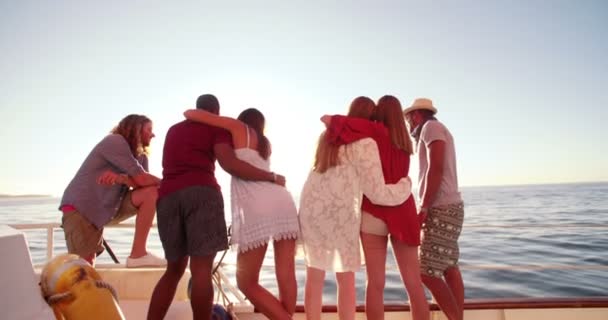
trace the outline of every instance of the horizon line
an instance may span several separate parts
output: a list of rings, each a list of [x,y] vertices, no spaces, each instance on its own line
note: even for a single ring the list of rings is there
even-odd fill
[[[520,183],[515,183],[493,184],[487,184],[465,185],[460,185],[459,188],[485,187],[498,187],[521,186],[533,186],[556,185],[562,185],[585,184],[597,184],[608,183],[608,180],[586,180],[584,181],[579,181],[557,182],[542,182]]]
[[[490,184],[468,185],[463,185],[458,188],[468,188],[491,187],[505,187],[528,186],[533,186],[556,185],[564,185],[587,184],[597,184],[608,183],[608,180],[591,180],[593,181],[561,182],[545,182],[523,183]],[[39,193],[15,194],[8,194],[0,193],[0,198],[25,198],[29,197],[36,198],[56,198],[62,196],[60,195]],[[417,189],[417,187],[413,187],[413,189]]]

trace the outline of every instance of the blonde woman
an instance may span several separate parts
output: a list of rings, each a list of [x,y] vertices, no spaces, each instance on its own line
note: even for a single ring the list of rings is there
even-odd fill
[[[362,139],[349,145],[337,146],[326,139],[327,131],[320,136],[316,152],[314,165],[302,190],[299,216],[307,270],[305,293],[305,309],[308,320],[320,320],[322,303],[323,285],[326,271],[336,272],[338,295],[338,308],[339,318],[343,320],[355,319],[355,294],[354,273],[361,265],[359,233],[361,217],[361,204],[364,193],[372,202],[385,205],[397,205],[405,201],[411,192],[411,180],[406,177],[393,184],[385,184],[377,144],[370,138]],[[375,107],[374,102],[366,97],[358,97],[351,103],[349,115],[369,119]]]
[[[410,196],[404,203],[396,206],[377,206],[364,196],[362,208],[361,239],[364,252],[367,278],[365,311],[368,319],[384,320],[384,293],[386,269],[387,246],[389,235],[394,255],[409,297],[413,320],[428,320],[430,316],[428,302],[426,298],[419,269],[418,250],[420,243],[420,227],[414,197]],[[401,104],[395,96],[386,95],[379,99],[373,118],[378,122],[364,121],[350,117],[334,116],[326,120],[331,140],[338,144],[351,142],[370,137],[378,144],[386,184],[396,181],[409,175],[410,159],[413,149],[402,114]]]

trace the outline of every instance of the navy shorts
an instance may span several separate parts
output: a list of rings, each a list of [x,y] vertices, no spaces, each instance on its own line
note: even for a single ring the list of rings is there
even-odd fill
[[[192,186],[172,193],[160,199],[157,204],[157,222],[159,234],[167,261],[174,262],[186,256],[192,256],[205,257],[214,255],[219,251],[226,250],[228,246],[227,230],[225,221],[223,200],[221,192],[211,186]]]

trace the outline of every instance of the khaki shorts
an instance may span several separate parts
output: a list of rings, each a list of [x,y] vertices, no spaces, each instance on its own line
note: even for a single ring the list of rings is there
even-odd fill
[[[78,255],[82,257],[87,257],[93,254],[101,254],[104,249],[102,244],[103,240],[103,228],[99,229],[88,221],[81,213],[75,210],[70,212],[64,213],[62,219],[62,227],[64,231],[68,252]],[[117,213],[107,225],[115,225],[137,214],[137,208],[132,204],[131,199],[132,191],[129,191],[125,196]]]
[[[388,236],[389,232],[388,228],[385,222],[369,213],[362,211],[361,222],[361,232],[381,236]]]

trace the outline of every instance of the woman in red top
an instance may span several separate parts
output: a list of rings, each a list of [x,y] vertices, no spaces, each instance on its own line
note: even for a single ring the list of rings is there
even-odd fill
[[[420,244],[420,230],[414,198],[410,196],[403,204],[392,207],[374,205],[367,198],[363,198],[361,230],[361,239],[364,251],[367,276],[366,299],[366,314],[368,319],[384,319],[384,301],[383,294],[385,283],[385,274],[388,237],[390,233],[393,252],[409,297],[413,320],[430,319],[429,309],[421,279],[417,248]],[[333,116],[329,122],[328,139],[337,144],[344,144],[368,137],[374,138],[378,146],[386,183],[394,183],[409,174],[410,156],[413,152],[412,144],[407,132],[399,100],[393,96],[387,95],[379,99],[374,118],[378,123],[341,116]]]

